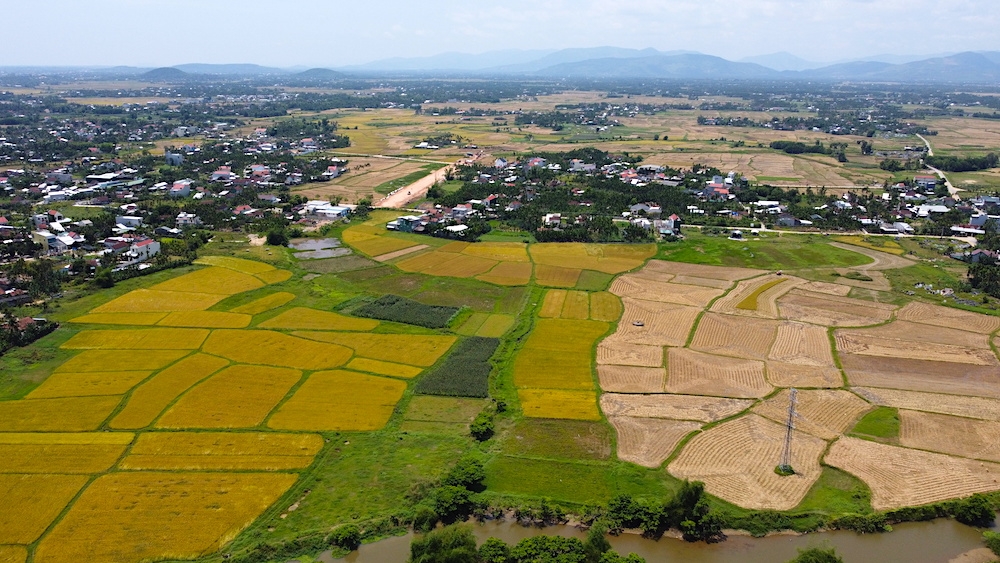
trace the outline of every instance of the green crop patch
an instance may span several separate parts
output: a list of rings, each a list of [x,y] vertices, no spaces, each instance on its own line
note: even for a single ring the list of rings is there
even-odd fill
[[[417,385],[417,391],[422,394],[464,397],[488,397],[489,385],[488,381],[492,366],[489,360],[501,342],[496,338],[470,337],[459,343],[445,361],[423,377]]]
[[[861,438],[882,442],[893,443],[898,441],[900,429],[900,420],[898,410],[890,407],[879,407],[866,415],[857,423],[851,433]]]
[[[352,312],[357,316],[414,325],[429,328],[445,328],[459,310],[454,307],[427,305],[407,298],[395,295],[386,295],[356,309]]]

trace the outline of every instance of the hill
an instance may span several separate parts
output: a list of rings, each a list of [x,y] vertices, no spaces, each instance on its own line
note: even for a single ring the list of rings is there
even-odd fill
[[[149,81],[178,81],[190,78],[190,74],[177,68],[169,67],[163,67],[151,70],[140,75],[139,78]]]
[[[732,62],[719,57],[699,54],[681,54],[669,56],[657,56],[625,59],[617,58],[596,59],[557,65],[540,70],[537,75],[553,77],[647,78],[692,78],[699,79],[722,78],[732,78],[755,79],[781,77],[780,73],[757,64]]]
[[[344,76],[343,73],[324,68],[313,68],[295,74],[294,77],[303,79],[316,80],[330,80],[340,78]]]
[[[256,75],[279,74],[288,74],[288,72],[278,68],[266,67],[254,64],[205,64],[193,63],[189,64],[176,65],[175,68],[191,74],[237,75]]]

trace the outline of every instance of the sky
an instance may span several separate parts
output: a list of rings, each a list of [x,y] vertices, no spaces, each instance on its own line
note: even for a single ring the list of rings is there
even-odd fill
[[[86,66],[125,65],[151,67],[190,63],[251,63],[282,67],[338,67],[393,57],[424,56],[447,52],[477,53],[505,49],[554,49],[603,46],[698,51],[731,59],[784,51],[812,61],[836,61],[881,54],[927,54],[973,50],[1000,50],[1000,11],[995,0],[502,0],[369,0],[364,2],[340,0],[10,0],[3,10],[4,31],[0,41],[0,66]]]

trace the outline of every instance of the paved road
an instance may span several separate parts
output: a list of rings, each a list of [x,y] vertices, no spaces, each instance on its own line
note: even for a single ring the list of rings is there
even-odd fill
[[[931,170],[942,179],[951,196],[957,200],[961,198],[957,195],[960,190],[954,187],[948,179],[944,172],[925,163],[925,166]],[[927,148],[927,156],[931,157],[934,156],[933,150],[928,140],[920,134],[915,135],[924,142]]]

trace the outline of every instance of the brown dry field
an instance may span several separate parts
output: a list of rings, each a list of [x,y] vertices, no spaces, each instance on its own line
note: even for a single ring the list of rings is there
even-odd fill
[[[733,282],[762,275],[769,272],[761,270],[712,266],[651,260],[641,272],[657,272],[670,273],[676,276],[688,276],[710,280],[723,280]]]
[[[795,289],[778,300],[778,306],[783,317],[793,320],[825,326],[862,326],[883,323],[891,317],[894,306],[830,295],[811,293]]]
[[[674,348],[668,350],[668,376],[666,390],[671,393],[688,394],[741,398],[762,398],[774,390],[766,380],[763,362],[711,355],[684,349]]]
[[[914,301],[899,310],[897,314],[898,319],[940,327],[946,327],[983,334],[990,334],[1000,329],[1000,318],[971,312]]]
[[[701,309],[672,304],[623,298],[624,311],[615,334],[611,336],[615,341],[662,346],[684,346]],[[641,322],[644,326],[635,326],[634,322]]]
[[[1000,422],[970,419],[938,414],[901,410],[900,415],[900,445],[907,447],[932,451],[969,458],[989,461],[1000,462]]]
[[[902,409],[929,412],[992,421],[1000,421],[1000,400],[992,398],[962,396],[889,389],[856,387],[852,390],[876,405],[892,407]]]
[[[808,281],[798,286],[800,289],[811,292],[846,297],[851,289],[849,286],[838,284],[840,283],[831,283],[815,281]]]
[[[889,358],[848,354],[840,354],[840,360],[851,384],[857,386],[890,388],[906,390],[1000,398],[1000,370],[995,366],[979,366],[967,364],[898,358]]]
[[[928,128],[938,131],[938,135],[928,138],[935,150],[950,149],[965,151],[975,150],[986,152],[1000,146],[1000,130],[995,121],[980,119],[935,117],[928,120]],[[980,107],[979,111],[983,111]]]
[[[375,188],[382,184],[408,175],[419,170],[428,163],[424,162],[391,159],[356,157],[348,157],[348,168],[351,170],[340,177],[328,182],[303,184],[293,188],[292,193],[312,199],[328,200],[332,196],[340,196],[350,203],[369,195],[375,200],[381,199],[382,195],[376,193]]]
[[[616,416],[610,416],[607,421],[614,427],[617,434],[617,457],[622,460],[634,463],[641,466],[653,468],[658,467],[666,460],[687,435],[700,429],[701,425],[696,422]]]
[[[837,335],[844,334],[869,336],[885,339],[895,339],[923,343],[952,346],[982,350],[990,350],[989,337],[984,334],[939,326],[931,327],[926,324],[916,323],[910,321],[896,320],[888,324],[876,327],[860,329],[844,329],[835,331]]]
[[[777,299],[804,281],[800,279],[787,276],[768,275],[739,282],[735,288],[723,297],[714,302],[710,310],[721,313],[744,316],[761,317],[773,319],[778,318],[779,312],[776,303]],[[761,287],[776,281],[781,281],[776,285],[769,288],[757,295],[757,309],[751,310],[738,308],[739,304],[749,297]]]
[[[739,414],[752,406],[752,400],[686,395],[642,395],[606,393],[601,396],[600,402],[603,411],[609,416],[622,416],[692,421],[704,423],[716,422]]]
[[[738,419],[720,424],[696,436],[685,445],[678,456],[669,466],[668,471],[677,478],[703,481],[708,492],[724,500],[745,508],[759,510],[790,510],[800,503],[821,473],[820,458],[827,444],[823,440],[798,431],[793,433],[792,465],[796,471],[795,475],[784,477],[777,475],[774,470],[781,460],[786,430],[785,426],[755,415],[748,415]]]
[[[835,338],[838,352],[877,357],[959,363],[980,366],[998,366],[997,358],[991,349],[979,349],[907,339],[891,338],[845,331],[837,331]],[[919,333],[912,336],[919,339]]]
[[[799,390],[797,394],[796,415],[794,425],[796,429],[826,440],[831,440],[844,433],[853,426],[862,415],[874,407],[856,395],[844,390]],[[752,412],[776,422],[783,424],[787,421],[790,395],[788,389],[783,391],[757,405]]]
[[[769,361],[766,365],[768,382],[777,387],[793,387],[838,388],[843,386],[843,380],[840,370],[832,366],[824,367],[803,365]]]
[[[733,282],[726,280],[721,280],[705,278],[687,275],[678,275],[673,278],[672,282],[679,284],[689,285],[726,290],[732,287]]]
[[[696,286],[668,283],[633,277],[629,274],[620,277],[613,282],[609,290],[612,293],[621,297],[630,297],[638,299],[698,307],[703,307],[722,294],[721,290]]]
[[[813,366],[834,367],[834,362],[831,345],[825,328],[807,324],[786,321],[779,324],[773,346],[767,358],[781,363]]]
[[[666,377],[666,370],[662,368],[651,368],[630,366],[602,365],[597,369],[601,389],[607,392],[630,393],[663,393]]]
[[[848,472],[863,480],[872,490],[872,505],[875,510],[885,510],[926,504],[1000,489],[1000,464],[971,460],[935,453],[882,444],[844,436],[833,444],[824,460],[828,464]]]
[[[771,320],[723,315],[712,313],[705,313],[700,320],[691,344],[692,349],[708,353],[747,359],[765,360],[774,341],[779,322]]]
[[[413,247],[407,248],[373,257],[372,259],[378,262],[386,262],[397,258],[428,249],[429,245],[419,245]]]
[[[661,367],[663,363],[663,348],[656,346],[652,346],[616,341],[613,335],[600,343],[597,348],[597,364],[602,365],[616,365],[646,367]]]

